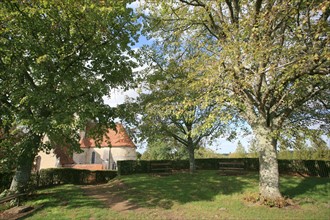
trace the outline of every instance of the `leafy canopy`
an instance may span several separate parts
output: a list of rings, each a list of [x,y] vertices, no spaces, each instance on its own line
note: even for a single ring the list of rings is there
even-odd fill
[[[32,133],[42,137],[47,134],[50,140],[58,144],[65,142],[77,146],[78,129],[83,129],[88,120],[93,120],[106,127],[112,125],[115,110],[104,104],[103,97],[109,95],[111,88],[119,87],[128,88],[133,78],[132,68],[136,65],[131,58],[134,54],[130,46],[137,40],[139,27],[132,9],[127,8],[127,4],[132,1],[108,1],[74,0],[62,1],[52,0],[48,1],[39,0],[35,1],[3,1],[0,5],[0,129],[0,143],[1,149],[8,145],[8,141],[12,140],[12,145],[18,142],[14,140],[18,130],[23,128],[23,133]],[[36,149],[41,146],[29,146]]]

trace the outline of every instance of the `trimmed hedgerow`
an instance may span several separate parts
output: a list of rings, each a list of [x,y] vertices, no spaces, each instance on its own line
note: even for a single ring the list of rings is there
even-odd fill
[[[330,161],[316,160],[278,160],[279,172],[282,173],[298,173],[302,175],[310,176],[329,177],[330,171]],[[137,173],[148,173],[152,172],[150,168],[151,164],[157,162],[161,163],[165,163],[170,162],[173,170],[182,170],[189,169],[189,160],[168,161],[170,160],[150,161],[141,160],[139,161],[132,161],[118,161],[118,175],[125,175]],[[259,171],[259,162],[258,158],[210,158],[206,159],[196,159],[196,168],[200,170],[219,170],[219,162],[230,161],[242,161],[244,164],[244,169],[248,171]]]
[[[117,171],[110,171],[106,170],[94,171],[80,169],[64,168],[54,168],[50,169],[43,169],[40,171],[36,185],[39,186],[47,186],[70,183],[71,184],[83,184],[100,183],[104,183],[117,176]]]
[[[105,183],[117,176],[117,171],[104,170],[94,171],[78,169],[66,168],[52,168],[48,169],[43,169],[38,173],[33,173],[30,180],[29,187],[33,189],[41,187],[45,187],[62,184],[92,184]],[[4,190],[9,188],[14,172],[10,173],[0,173],[0,178],[1,176],[0,183],[0,193]]]

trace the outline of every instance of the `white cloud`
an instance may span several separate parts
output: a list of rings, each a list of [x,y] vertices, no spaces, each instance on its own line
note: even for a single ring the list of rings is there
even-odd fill
[[[130,89],[126,91],[124,91],[120,89],[113,89],[111,92],[110,97],[104,97],[104,102],[110,106],[113,107],[115,107],[120,104],[123,104],[127,98],[134,98],[138,97],[138,94],[136,90],[132,89]]]

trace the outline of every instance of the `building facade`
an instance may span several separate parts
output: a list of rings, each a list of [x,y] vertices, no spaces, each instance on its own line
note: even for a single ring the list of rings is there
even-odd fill
[[[130,138],[122,124],[116,124],[116,131],[109,128],[107,132],[104,136],[102,142],[97,146],[94,140],[85,136],[83,132],[81,134],[80,147],[83,153],[74,153],[71,155],[68,154],[65,148],[57,148],[47,153],[43,152],[39,152],[35,162],[35,169],[37,170],[49,168],[62,167],[70,167],[78,169],[101,170],[117,170],[117,161],[124,160],[136,160],[136,147]]]

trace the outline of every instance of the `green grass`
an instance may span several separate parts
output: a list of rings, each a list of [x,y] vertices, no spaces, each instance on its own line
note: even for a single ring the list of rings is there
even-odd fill
[[[124,182],[126,187],[120,191],[120,195],[129,200],[132,204],[136,204],[141,208],[118,212],[106,207],[99,201],[85,196],[79,186],[68,185],[41,190],[28,203],[32,205],[43,204],[43,207],[27,219],[174,219],[291,219],[330,219],[330,201],[329,195],[330,187],[329,178],[306,178],[285,176],[281,177],[281,192],[294,200],[298,206],[279,209],[260,206],[245,202],[243,198],[250,194],[258,194],[258,176],[254,174],[239,176],[220,176],[217,171],[201,171],[193,175],[183,173],[160,177],[147,175],[137,175],[123,176],[115,179]]]
[[[107,208],[105,205],[98,200],[88,197],[82,193],[83,192],[79,186],[71,185],[63,185],[47,189],[39,190],[35,196],[29,199],[24,205],[31,205],[36,207],[40,205],[43,206],[39,209],[32,215],[25,218],[24,219],[42,220],[47,219],[59,219],[63,220],[68,219],[120,219],[124,218],[119,213]]]

